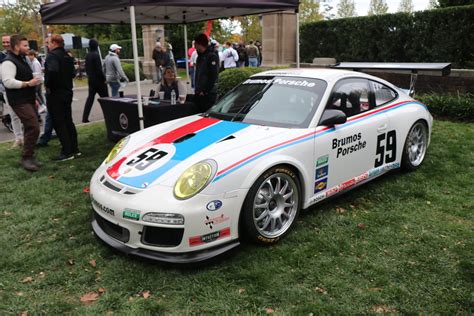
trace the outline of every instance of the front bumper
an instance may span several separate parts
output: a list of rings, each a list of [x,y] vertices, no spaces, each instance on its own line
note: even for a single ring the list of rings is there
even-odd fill
[[[238,226],[240,210],[248,190],[237,190],[215,195],[199,194],[188,200],[176,200],[173,195],[172,188],[160,185],[130,194],[126,193],[128,189],[118,190],[114,188],[115,182],[108,178],[111,185],[106,185],[104,172],[98,170],[91,180],[90,189],[93,213],[92,228],[97,237],[110,246],[124,253],[159,261],[174,263],[189,263],[203,261],[219,255],[239,246]],[[144,215],[150,212],[180,214],[184,217],[184,225],[175,225],[149,222],[144,220]],[[218,209],[211,209],[207,207],[209,203],[216,201],[220,203]],[[137,216],[132,218],[128,215],[130,210]]]
[[[240,242],[237,240],[231,241],[227,243],[219,245],[215,247],[198,251],[183,253],[170,253],[151,250],[140,248],[132,248],[118,241],[105,232],[99,224],[96,217],[99,216],[94,212],[94,217],[92,221],[92,228],[96,236],[107,245],[119,251],[128,255],[136,256],[157,261],[169,263],[178,263],[182,264],[202,262],[218,256],[239,246]]]

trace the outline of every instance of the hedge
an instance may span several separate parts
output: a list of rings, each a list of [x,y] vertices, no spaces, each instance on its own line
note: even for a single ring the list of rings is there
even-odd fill
[[[122,63],[122,67],[130,82],[134,82],[136,78],[135,79],[134,65],[129,63]],[[140,68],[139,72],[140,76],[141,80],[147,79],[146,78],[143,71],[141,67]]]
[[[307,23],[301,26],[301,54],[303,62],[312,62],[314,57],[332,57],[340,61],[379,62],[452,62],[454,68],[474,68],[474,34],[473,30],[474,12],[474,5],[455,7],[410,13],[401,13],[341,19]]]
[[[436,94],[424,94],[416,97],[419,101],[427,105],[431,114],[437,118],[443,118],[461,121],[474,122],[474,94],[464,94],[456,95],[448,94],[444,95]]]
[[[109,49],[111,44],[116,44],[122,47],[122,49],[120,53],[120,58],[123,59],[133,59],[133,54],[132,41],[133,40],[130,39],[126,40],[121,40],[106,42],[100,42],[100,48],[102,55],[104,59],[107,53],[108,55]],[[137,39],[138,50],[138,54],[139,56],[143,56],[143,39]]]
[[[236,86],[247,79],[254,74],[267,70],[269,69],[264,69],[256,67],[244,67],[240,68],[236,68],[230,69],[225,70],[219,74],[218,85],[218,93],[220,97],[224,95],[231,90]]]

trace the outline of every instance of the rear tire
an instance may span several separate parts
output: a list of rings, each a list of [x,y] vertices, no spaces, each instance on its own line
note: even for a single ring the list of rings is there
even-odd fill
[[[403,150],[401,165],[402,169],[406,171],[413,171],[419,168],[424,160],[426,153],[428,142],[428,129],[426,123],[420,120],[413,124],[408,133]]]
[[[294,171],[287,167],[281,166],[277,166],[270,169],[257,179],[250,189],[245,199],[241,213],[241,233],[250,241],[259,244],[273,244],[279,240],[288,233],[298,215],[300,208],[300,186],[299,181]]]

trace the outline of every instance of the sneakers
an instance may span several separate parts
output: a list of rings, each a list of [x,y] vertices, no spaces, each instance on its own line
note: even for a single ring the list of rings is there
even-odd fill
[[[82,153],[79,151],[74,152],[73,154],[75,158],[80,158],[78,157],[82,156]]]
[[[39,163],[35,158],[31,157],[29,158],[25,158],[21,160],[21,164],[24,169],[33,172],[38,171],[40,167],[39,164]]]
[[[82,122],[83,123],[89,123],[91,122],[87,119],[83,119]]]
[[[73,154],[66,155],[64,154],[59,154],[61,155],[52,158],[52,160],[57,162],[71,160],[75,158],[75,155]]]
[[[22,139],[19,139],[15,140],[11,147],[11,149],[21,148],[23,145],[23,141]]]

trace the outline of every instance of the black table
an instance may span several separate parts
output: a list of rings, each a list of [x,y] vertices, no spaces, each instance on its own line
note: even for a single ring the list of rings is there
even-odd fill
[[[107,130],[107,137],[113,141],[117,141],[125,136],[140,130],[139,129],[138,109],[136,96],[126,96],[122,98],[98,98],[103,112]],[[149,106],[143,106],[144,120],[144,126],[149,127],[157,124],[175,119],[192,115],[199,113],[198,107],[192,102],[192,95],[188,95],[185,103],[181,104],[179,102],[175,105],[171,105],[170,101],[166,100],[160,101],[158,105],[155,99],[151,99]]]

